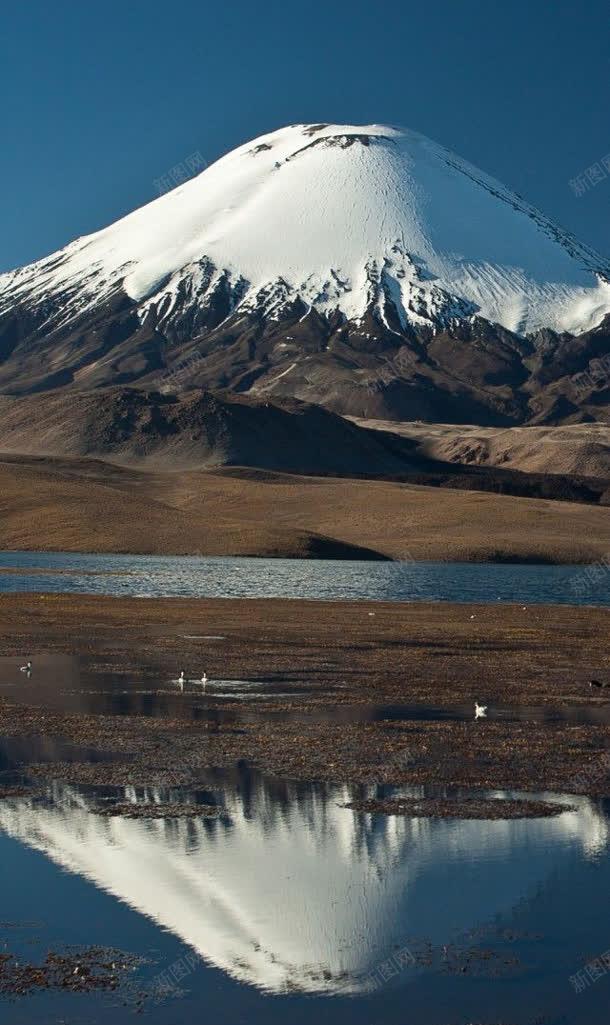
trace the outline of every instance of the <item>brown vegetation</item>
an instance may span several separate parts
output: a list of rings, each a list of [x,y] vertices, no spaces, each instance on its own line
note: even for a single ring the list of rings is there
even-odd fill
[[[511,497],[487,493],[427,487],[383,481],[294,476],[267,471],[237,470],[157,472],[121,467],[100,461],[5,457],[0,463],[0,549],[89,551],[170,554],[251,555],[344,558],[370,557],[374,553],[390,558],[471,561],[591,562],[603,558],[610,550],[610,510],[600,506]]]

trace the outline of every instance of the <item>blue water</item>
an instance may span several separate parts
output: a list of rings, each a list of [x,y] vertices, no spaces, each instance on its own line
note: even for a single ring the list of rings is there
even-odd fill
[[[386,796],[396,788],[296,782],[266,775],[241,763],[203,774],[196,788],[100,788],[41,783],[34,795],[0,799],[0,950],[11,950],[20,961],[40,963],[48,951],[90,945],[117,946],[144,959],[126,992],[78,995],[45,991],[11,1000],[0,994],[0,1021],[16,1025],[65,1022],[74,1025],[128,1025],[137,1018],[133,999],[145,991],[143,1019],[153,1025],[284,1025],[534,1025],[607,1025],[610,970],[587,983],[586,967],[609,955],[610,807],[608,800],[550,794],[536,795],[572,806],[555,818],[488,821],[415,819],[367,815],[344,807],[353,796]],[[462,601],[610,605],[610,573],[600,568],[419,563],[379,563],[218,558],[0,553],[0,591],[84,592],[108,595]],[[81,676],[76,658],[39,655],[33,679],[21,677],[15,659],[0,660],[0,694],[39,707],[91,713],[168,716],[211,717],[228,726],[238,714],[213,710],[220,680],[203,696],[199,687],[171,693],[163,681],[157,695],[140,681],[131,695],[125,675]],[[32,761],[83,761],[98,756],[47,736],[3,738],[0,722],[0,780],[20,782]],[[100,817],[95,810],[109,797],[122,801],[184,801],[222,804],[222,818],[144,821]],[[360,707],[335,710],[346,718],[419,718],[422,709]],[[546,709],[500,710],[528,721],[553,714]],[[465,718],[465,710],[425,710],[425,718]],[[179,970],[179,986],[158,992],[160,980]],[[406,796],[438,796],[435,788],[400,788]],[[242,715],[247,715],[247,681],[241,681]],[[574,988],[585,972],[583,992]]]
[[[23,959],[38,961],[66,944],[116,946],[146,959],[133,984],[148,990],[143,1019],[154,1025],[191,1025],[194,1021],[226,1025],[460,1025],[607,1025],[610,971],[577,993],[572,982],[585,966],[609,952],[607,893],[610,885],[610,825],[607,802],[570,797],[572,809],[554,818],[511,821],[424,820],[363,815],[344,806],[353,793],[348,786],[275,780],[244,767],[209,773],[198,792],[126,788],[111,794],[117,801],[195,800],[222,804],[221,819],[139,821],[98,817],[94,810],[111,790],[50,783],[34,796],[0,801],[1,942]],[[44,991],[10,1003],[0,996],[0,1016],[12,1025],[68,1022],[72,1025],[128,1025],[137,1018],[122,993],[85,997]],[[180,987],[156,997],[155,978],[179,968]],[[400,793],[423,797],[422,788],[401,788]],[[568,804],[558,795],[538,795]]]
[[[297,598],[329,600],[432,601],[541,603],[609,606],[610,602],[610,570],[603,566],[563,566],[417,562],[378,562],[210,557],[75,554],[65,553],[0,552],[0,593],[29,591],[100,594],[114,596],[161,597]],[[21,572],[2,573],[3,568]]]

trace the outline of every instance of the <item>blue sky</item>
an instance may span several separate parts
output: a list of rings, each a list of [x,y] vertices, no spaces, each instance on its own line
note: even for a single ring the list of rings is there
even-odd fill
[[[505,182],[600,251],[610,256],[610,174],[576,197],[569,182],[610,154],[610,17],[606,0],[527,0],[435,0],[434,4],[410,0],[314,2],[207,3],[190,0],[108,0],[94,4],[71,0],[32,0],[4,8],[0,30],[0,81],[3,99],[0,270],[28,262],[112,221],[156,196],[156,180],[197,150],[209,162],[237,144],[284,124],[304,121],[383,122],[406,125],[437,140]]]

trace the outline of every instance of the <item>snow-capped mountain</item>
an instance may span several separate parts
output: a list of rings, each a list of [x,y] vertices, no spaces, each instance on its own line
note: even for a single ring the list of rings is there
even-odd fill
[[[445,401],[445,418],[527,420],[567,401],[566,416],[582,407],[582,399],[563,385],[537,409],[529,404],[533,393],[554,383],[549,356],[563,358],[567,339],[581,338],[566,376],[583,370],[609,348],[605,319],[610,313],[610,268],[601,258],[496,181],[420,134],[383,126],[317,125],[294,125],[242,145],[186,183],[99,232],[76,241],[52,256],[0,277],[0,390],[19,391],[67,385],[82,387],[138,381],[175,387],[190,384],[292,396],[320,402],[342,412],[433,418]]]

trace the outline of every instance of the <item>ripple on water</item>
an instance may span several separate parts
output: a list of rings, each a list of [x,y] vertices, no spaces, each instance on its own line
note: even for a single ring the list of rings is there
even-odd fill
[[[30,591],[148,597],[267,597],[338,600],[414,600],[489,603],[493,602],[610,605],[610,573],[601,573],[593,580],[582,566],[566,566],[412,562],[374,562],[213,557],[107,555],[54,553],[0,552],[0,567],[13,572],[0,573],[0,592]]]

